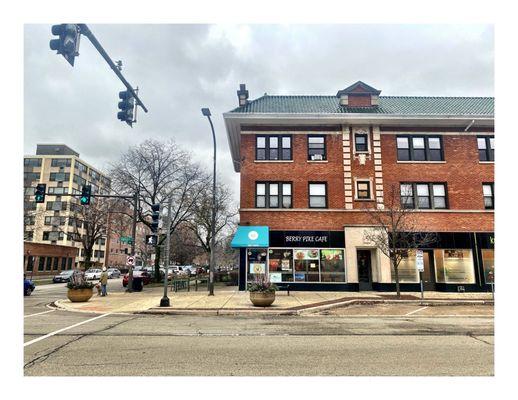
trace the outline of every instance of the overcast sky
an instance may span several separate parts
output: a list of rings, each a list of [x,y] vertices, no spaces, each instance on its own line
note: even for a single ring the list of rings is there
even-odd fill
[[[209,107],[213,115],[218,143],[218,172],[238,196],[239,175],[233,171],[222,114],[238,106],[236,91],[240,83],[246,83],[252,100],[264,94],[310,94],[331,95],[355,82],[360,80],[382,91],[381,95],[482,96],[494,96],[494,31],[491,25],[224,25],[114,25],[88,25],[113,60],[123,60],[123,73],[131,84],[140,88],[141,99],[150,111],[146,114],[139,109],[138,123],[132,129],[116,118],[119,91],[125,90],[122,84],[86,38],[82,37],[79,56],[73,67],[49,48],[51,25],[25,25],[25,125],[24,154],[35,154],[36,143],[64,143],[76,150],[85,161],[104,170],[132,145],[138,144],[148,138],[173,139],[211,170],[212,142],[208,121],[200,114],[200,108]]]

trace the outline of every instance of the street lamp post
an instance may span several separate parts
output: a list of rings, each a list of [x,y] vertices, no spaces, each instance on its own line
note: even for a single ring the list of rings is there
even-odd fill
[[[210,119],[211,114],[209,108],[202,108],[201,111],[203,116],[207,117],[209,121],[212,133],[213,139],[213,146],[214,150],[213,157],[213,180],[212,203],[212,222],[211,226],[210,261],[209,284],[209,296],[214,296],[214,285],[215,263],[215,232],[216,210],[216,140],[214,128],[211,118]]]
[[[166,239],[165,256],[164,267],[165,265],[164,274],[163,297],[160,302],[160,307],[170,307],[170,300],[167,295],[168,273],[169,268],[170,248],[170,242],[171,214],[172,200],[173,199],[169,198],[168,206],[168,210],[166,226],[167,231],[166,232]]]

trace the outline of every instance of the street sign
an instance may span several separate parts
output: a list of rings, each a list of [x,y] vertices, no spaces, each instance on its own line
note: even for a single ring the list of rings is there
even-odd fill
[[[416,250],[416,266],[419,272],[423,272],[424,270],[424,255],[423,250]]]
[[[120,238],[120,242],[124,244],[132,244],[133,238],[129,236],[125,236],[127,237],[122,237]]]
[[[135,262],[134,256],[127,256],[126,265],[131,266],[133,266]]]
[[[158,237],[155,235],[146,235],[146,245],[151,245],[156,246],[158,241]]]

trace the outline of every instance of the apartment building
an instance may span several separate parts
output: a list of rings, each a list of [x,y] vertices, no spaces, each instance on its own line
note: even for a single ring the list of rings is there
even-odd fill
[[[240,173],[240,224],[232,245],[240,250],[240,290],[258,274],[263,274],[278,285],[295,290],[370,290],[391,291],[395,290],[395,278],[389,258],[367,239],[373,225],[367,209],[383,210],[392,191],[396,190],[401,207],[411,210],[421,232],[435,232],[436,241],[423,249],[425,290],[452,291],[488,291],[494,275],[494,99],[487,97],[443,97],[381,96],[381,91],[359,81],[333,95],[311,96],[289,96],[267,95],[251,100],[244,84],[237,93],[240,107],[223,114],[235,172]],[[418,291],[420,286],[414,250],[410,250],[399,268],[401,290]]]
[[[80,158],[78,153],[64,144],[37,144],[36,154],[24,156],[24,241],[74,247],[78,248],[78,256],[75,260],[76,267],[84,261],[84,256],[81,242],[73,239],[74,224],[78,224],[80,234],[84,234],[81,220],[77,221],[73,218],[74,210],[80,207],[79,198],[67,196],[69,194],[81,194],[82,185],[92,185],[92,194],[109,194],[111,182],[107,176]],[[101,238],[95,245],[91,261],[100,266],[105,265],[106,249],[106,238]],[[39,204],[35,203],[34,194],[35,187],[39,183],[45,183],[47,187],[47,195],[44,203]]]

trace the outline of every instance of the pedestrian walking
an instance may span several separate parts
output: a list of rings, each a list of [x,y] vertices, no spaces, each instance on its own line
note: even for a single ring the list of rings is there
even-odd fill
[[[107,294],[107,290],[108,274],[106,270],[106,267],[102,267],[102,272],[100,276],[101,292],[101,296],[106,296]]]

